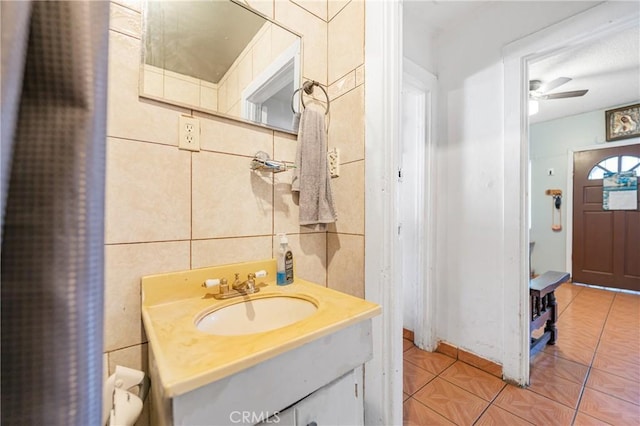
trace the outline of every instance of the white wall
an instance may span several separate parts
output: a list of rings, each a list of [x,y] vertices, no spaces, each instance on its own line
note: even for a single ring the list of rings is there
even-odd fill
[[[565,271],[567,226],[566,207],[571,201],[564,196],[567,192],[568,166],[568,151],[605,143],[605,110],[599,110],[577,115],[530,125],[531,194],[531,225],[530,240],[536,242],[532,257],[532,267],[538,274],[550,270]],[[551,231],[551,213],[552,197],[545,195],[545,189],[561,189],[563,193],[562,220],[562,232]],[[554,176],[547,175],[549,168],[554,170]]]
[[[489,359],[502,363],[503,343],[503,300],[504,284],[518,277],[504,277],[504,261],[502,257],[504,182],[520,176],[503,175],[504,71],[502,61],[502,48],[509,43],[597,4],[593,2],[496,2],[474,15],[472,20],[451,28],[436,39],[436,57],[440,87],[439,95],[438,176],[437,204],[438,232],[436,268],[438,318],[436,328],[438,338]]]
[[[409,59],[426,70],[433,74],[437,74],[437,69],[435,55],[435,49],[433,45],[434,31],[426,25],[420,21],[420,16],[407,13],[406,7],[403,16],[403,56]]]

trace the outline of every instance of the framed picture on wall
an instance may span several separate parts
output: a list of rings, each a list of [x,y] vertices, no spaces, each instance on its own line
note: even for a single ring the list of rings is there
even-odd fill
[[[640,137],[640,104],[636,104],[605,111],[606,133],[606,141],[614,141],[636,137]]]

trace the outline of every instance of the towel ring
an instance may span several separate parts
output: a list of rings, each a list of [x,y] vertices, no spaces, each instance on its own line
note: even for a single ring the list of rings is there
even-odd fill
[[[314,86],[316,86],[320,88],[324,94],[327,100],[325,115],[329,113],[330,101],[328,95],[326,91],[318,82],[314,81],[305,81],[302,86],[294,91],[292,96],[291,103],[291,108],[294,114],[296,112],[294,104],[295,95],[302,90],[309,95],[313,94]],[[300,98],[303,108],[307,108],[304,102],[304,98],[301,93]]]

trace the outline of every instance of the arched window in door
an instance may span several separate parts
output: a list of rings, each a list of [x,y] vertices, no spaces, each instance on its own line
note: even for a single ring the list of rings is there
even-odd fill
[[[588,176],[589,180],[603,179],[606,172],[607,173],[616,173],[628,171],[635,171],[636,175],[639,175],[640,165],[640,157],[624,155],[622,156],[614,156],[603,160],[591,169]]]

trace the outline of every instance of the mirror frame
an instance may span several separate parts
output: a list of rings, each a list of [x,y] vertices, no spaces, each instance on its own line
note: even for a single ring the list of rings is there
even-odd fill
[[[146,47],[145,44],[148,22],[146,18],[148,13],[147,9],[149,0],[144,0],[142,7],[142,31],[140,40],[141,46],[141,55],[139,67],[138,92],[139,97],[169,105],[176,106],[194,111],[203,113],[249,125],[293,135],[297,135],[297,131],[266,124],[244,118],[240,116],[236,116],[191,104],[169,99],[144,92],[144,81],[145,77],[144,72]],[[248,5],[235,0],[227,0],[236,5],[243,8],[252,13],[256,14],[264,19],[298,37],[298,52],[293,56],[294,78],[297,82],[296,88],[301,87],[303,79],[303,71],[302,69],[304,50],[303,36],[260,12],[252,8]],[[299,92],[295,92],[292,101],[292,105],[299,105],[300,101]],[[284,52],[279,56],[287,54],[291,57],[291,47]],[[247,106],[247,102],[242,102],[241,107],[243,112]],[[292,110],[292,119],[294,113]]]

